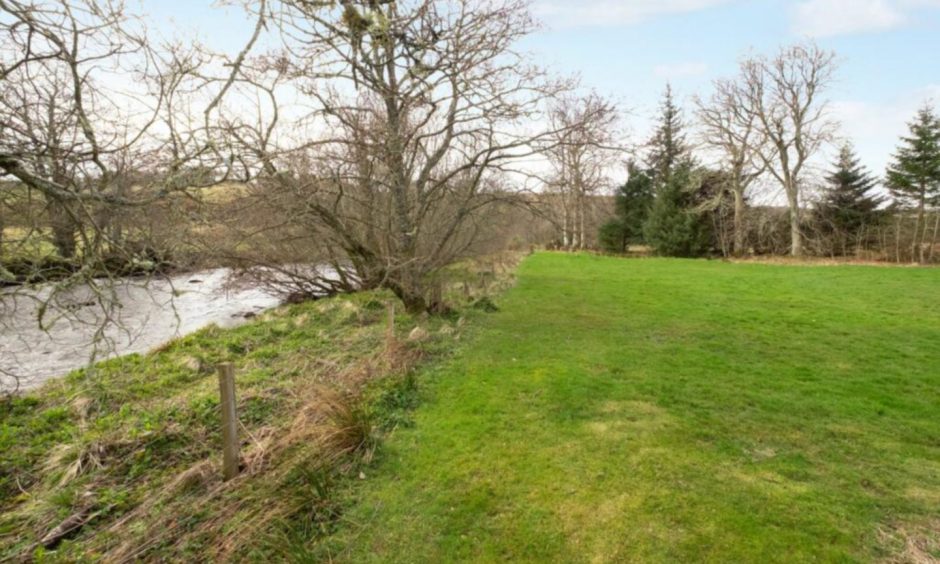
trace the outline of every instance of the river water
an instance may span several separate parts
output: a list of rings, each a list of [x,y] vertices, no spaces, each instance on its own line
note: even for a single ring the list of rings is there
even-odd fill
[[[213,324],[228,328],[243,323],[258,313],[278,305],[281,299],[260,288],[231,285],[229,269],[217,269],[143,282],[132,279],[119,281],[113,287],[114,297],[121,305],[110,314],[114,322],[101,327],[106,314],[104,309],[94,304],[94,296],[85,288],[78,288],[57,300],[68,305],[59,311],[68,311],[43,330],[38,323],[38,300],[50,295],[50,288],[39,289],[35,294],[4,295],[0,319],[0,392],[13,389],[18,379],[20,391],[34,388],[51,378],[61,376],[94,360],[135,353],[147,352],[167,342]],[[46,323],[57,316],[52,313]]]

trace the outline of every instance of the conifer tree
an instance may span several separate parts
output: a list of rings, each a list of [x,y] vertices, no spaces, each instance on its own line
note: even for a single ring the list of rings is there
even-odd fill
[[[913,259],[924,262],[924,242],[926,230],[926,210],[928,205],[935,204],[940,200],[940,121],[930,105],[926,105],[909,125],[911,135],[902,137],[901,143],[887,172],[887,185],[898,204],[915,208],[916,216],[912,250]]]
[[[649,172],[640,168],[634,163],[629,163],[629,176],[627,182],[616,191],[615,198],[615,207],[616,217],[602,226],[600,230],[599,239],[601,245],[607,252],[624,252],[630,244],[643,243],[643,226],[647,217],[654,198],[653,179]]]
[[[816,206],[816,214],[820,229],[832,242],[833,250],[845,254],[849,242],[858,240],[865,229],[877,223],[880,217],[879,207],[885,199],[873,193],[877,186],[877,181],[860,162],[851,144],[847,142],[841,149],[834,169],[826,178],[826,183],[822,197]]]
[[[657,254],[664,256],[690,257],[699,256],[707,250],[709,237],[702,214],[695,209],[694,202],[695,196],[702,183],[690,162],[676,166],[666,181],[658,186],[656,197],[644,227],[645,240]]]
[[[657,183],[666,183],[675,169],[686,162],[691,161],[690,150],[686,142],[685,125],[681,110],[675,103],[671,85],[667,85],[663,100],[661,104],[657,127],[652,137],[647,144],[649,151],[647,159],[648,167]]]
[[[676,105],[671,88],[668,84],[661,105],[656,131],[646,146],[649,150],[647,160],[655,196],[651,209],[643,227],[644,240],[659,254],[666,256],[697,256],[706,249],[703,215],[696,207],[695,195],[701,186],[701,179],[694,171],[694,161],[685,137],[685,125],[680,108]]]

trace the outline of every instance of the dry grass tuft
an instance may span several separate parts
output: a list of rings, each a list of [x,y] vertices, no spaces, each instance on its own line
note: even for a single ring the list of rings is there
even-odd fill
[[[888,529],[879,530],[883,545],[888,547],[892,554],[883,561],[887,564],[935,564],[940,563],[940,520],[936,520],[924,525],[916,526],[898,525]]]
[[[242,473],[230,482],[221,482],[218,461],[203,460],[183,472],[139,506],[109,527],[108,534],[125,540],[107,552],[108,560],[123,561],[146,559],[155,554],[181,554],[186,546],[204,540],[212,545],[206,549],[216,561],[230,561],[250,552],[259,539],[271,535],[278,525],[304,519],[323,527],[340,516],[331,494],[332,484],[338,475],[345,475],[371,460],[378,441],[377,430],[360,397],[360,392],[368,381],[387,374],[410,371],[423,355],[403,345],[391,351],[385,350],[348,367],[328,380],[343,382],[342,387],[314,382],[294,392],[296,414],[284,428],[266,427],[251,433],[241,430],[247,445],[243,450]],[[191,507],[211,508],[211,515],[192,530],[187,530],[176,516]],[[123,535],[137,523],[146,523],[151,533],[144,538]]]

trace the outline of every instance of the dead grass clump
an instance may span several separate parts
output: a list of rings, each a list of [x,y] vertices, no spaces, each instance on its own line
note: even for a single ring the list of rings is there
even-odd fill
[[[59,482],[60,487],[65,485],[88,471],[95,470],[103,468],[103,462],[107,453],[106,447],[100,443],[93,443],[86,446],[80,450],[72,463],[68,465]]]
[[[317,399],[317,407],[325,416],[328,423],[322,426],[319,439],[322,450],[329,458],[338,461],[345,459],[367,463],[371,461],[378,440],[372,420],[360,400],[332,390],[322,389]]]
[[[243,450],[242,473],[230,482],[221,482],[218,463],[206,459],[183,472],[139,506],[108,528],[110,537],[122,539],[118,545],[105,551],[109,560],[122,561],[148,559],[150,555],[184,554],[193,546],[201,546],[200,553],[220,561],[231,561],[259,551],[258,540],[265,539],[266,555],[290,547],[290,554],[303,548],[290,543],[299,526],[307,539],[324,536],[336,525],[341,513],[334,494],[334,484],[371,460],[379,441],[379,431],[361,395],[366,383],[382,375],[410,371],[422,354],[401,344],[392,351],[385,350],[354,364],[334,377],[345,383],[342,387],[313,382],[295,391],[291,407],[297,414],[283,427],[266,427],[251,433],[245,428],[240,429],[248,446]],[[197,526],[188,528],[181,516],[200,508],[210,509]],[[144,537],[124,534],[136,524],[147,523],[148,536]]]
[[[890,528],[880,530],[879,533],[883,544],[892,555],[883,560],[887,564],[935,564],[940,563],[940,520],[935,520],[923,525],[896,525]]]

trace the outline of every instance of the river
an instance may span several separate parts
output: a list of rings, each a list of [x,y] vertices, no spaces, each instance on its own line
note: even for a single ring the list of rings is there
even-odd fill
[[[16,376],[20,390],[29,390],[52,378],[62,376],[95,360],[135,353],[143,353],[212,324],[224,327],[237,326],[260,312],[278,305],[281,299],[259,287],[240,287],[229,284],[229,269],[217,269],[142,282],[139,278],[122,280],[113,285],[114,295],[120,304],[113,315],[114,322],[101,329],[105,312],[93,303],[93,295],[85,288],[77,288],[62,298],[70,304],[69,315],[61,316],[44,331],[37,322],[38,303],[35,297],[43,298],[49,295],[50,288],[40,288],[31,297],[21,293],[4,296],[0,319],[0,392],[14,389]]]

